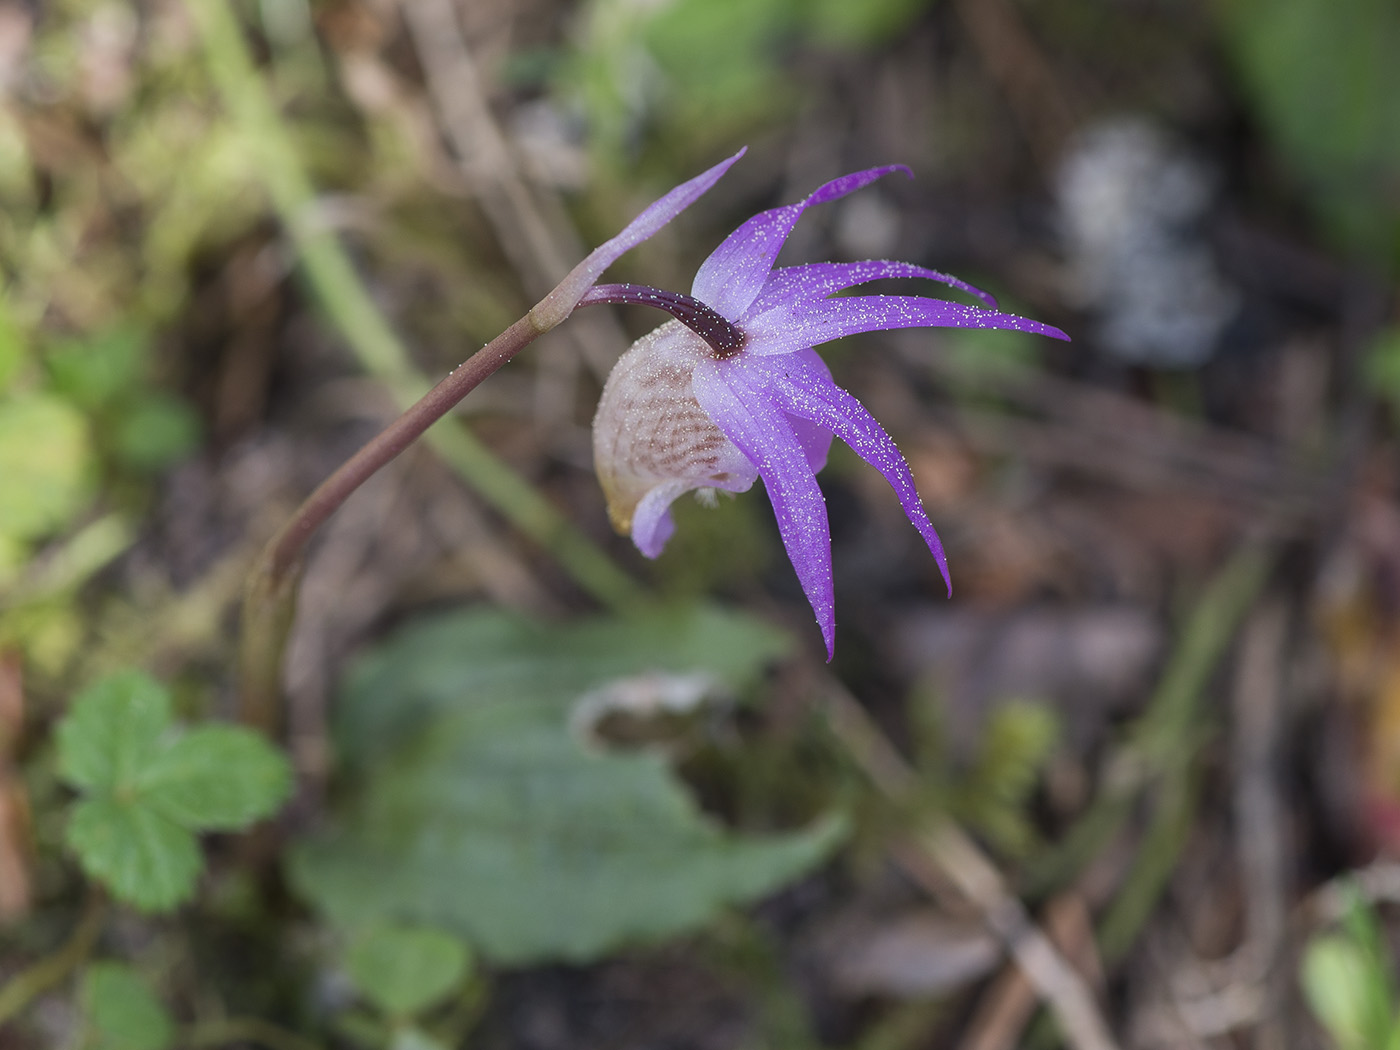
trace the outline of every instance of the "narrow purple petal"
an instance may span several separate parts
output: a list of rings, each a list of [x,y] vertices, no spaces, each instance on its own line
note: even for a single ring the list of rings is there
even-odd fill
[[[736,229],[702,264],[692,285],[692,294],[730,320],[737,320],[748,308],[763,286],[782,247],[806,207],[842,197],[893,171],[903,171],[912,177],[908,167],[891,165],[848,174],[825,184],[802,201],[759,213]]]
[[[814,350],[803,350],[783,359],[765,363],[771,391],[778,405],[791,414],[809,419],[819,426],[831,430],[865,461],[881,472],[894,490],[908,518],[922,536],[935,560],[951,596],[951,583],[944,549],[918,495],[911,470],[891,437],[855,397],[835,383],[828,368]]]
[[[553,325],[567,317],[581,297],[620,256],[654,234],[711,188],[746,151],[745,147],[732,156],[672,190],[646,208],[618,234],[595,249],[568,274],[560,284],[534,309],[545,323]]]
[[[924,278],[940,282],[967,292],[979,298],[991,308],[997,307],[996,300],[989,294],[950,275],[904,262],[884,260],[867,260],[847,263],[819,263],[781,268],[774,270],[747,312],[756,315],[794,299],[815,300],[864,283],[885,278]]]
[[[1018,330],[1068,340],[1068,336],[1055,327],[1017,316],[968,305],[919,297],[893,296],[854,296],[776,307],[745,321],[743,327],[749,337],[745,352],[761,356],[785,354],[844,336],[870,331],[920,327],[956,327]]]
[[[729,362],[702,361],[692,374],[694,395],[713,421],[756,466],[766,487],[787,553],[815,614],[830,658],[834,652],[834,600],[829,527],[824,500],[805,451],[785,414],[762,395],[742,384],[744,369]],[[729,383],[730,378],[739,384],[737,389]]]

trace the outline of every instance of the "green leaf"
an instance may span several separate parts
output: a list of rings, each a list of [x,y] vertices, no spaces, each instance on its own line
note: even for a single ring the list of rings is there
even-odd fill
[[[1400,82],[1400,10],[1392,0],[1292,0],[1284,5],[1267,0],[1229,0],[1217,6],[1224,18],[1225,40],[1268,134],[1306,188],[1338,241],[1400,263],[1400,210],[1396,210],[1396,180],[1400,178]]]
[[[929,0],[864,0],[860,3],[851,3],[847,0],[807,0],[809,9],[807,16],[813,34],[821,43],[846,49],[877,44],[890,39],[906,29],[929,4]]]
[[[335,710],[334,732],[341,757],[353,763],[380,756],[421,729],[435,713],[453,709],[475,698],[543,704],[562,712],[578,695],[606,681],[650,671],[682,673],[697,669],[709,672],[725,687],[738,691],[752,682],[763,668],[789,651],[789,636],[761,620],[701,605],[654,610],[636,618],[597,618],[564,625],[543,625],[496,609],[456,612],[413,623],[356,664]]]
[[[89,494],[90,452],[86,424],[82,415],[67,403],[51,397],[32,395],[0,399],[0,533],[20,539],[36,539],[65,525],[83,506]]]
[[[159,752],[162,736],[169,727],[171,716],[169,695],[166,687],[141,671],[122,671],[96,682],[77,696],[57,732],[59,768],[62,777],[72,785],[94,791],[130,790],[138,775]]]
[[[1400,410],[1400,327],[1392,326],[1381,331],[1374,339],[1366,354],[1363,365],[1363,377],[1372,391],[1390,402],[1392,406]]]
[[[227,830],[241,828],[272,813],[289,796],[293,782],[287,760],[260,735],[243,727],[210,725],[193,729],[177,739],[151,761],[139,777],[138,786],[142,802],[175,823],[191,829]]]
[[[1034,842],[1033,827],[1025,812],[1026,804],[1059,737],[1059,725],[1053,711],[1043,703],[1016,700],[1003,704],[989,718],[974,764],[959,791],[955,804],[973,826],[1001,849],[1012,855],[1024,853]]]
[[[1305,997],[1311,1010],[1342,1050],[1367,1050],[1377,1044],[1368,1040],[1371,976],[1365,953],[1349,938],[1337,934],[1315,937],[1308,945],[1302,961],[1300,977]]]
[[[194,837],[190,832],[140,804],[104,798],[84,799],[75,804],[67,831],[67,840],[87,874],[105,884],[115,896],[145,912],[169,910],[191,896],[203,861]]]
[[[440,1001],[462,982],[467,974],[470,958],[468,950],[459,938],[438,930],[420,927],[376,926],[360,936],[352,946],[347,959],[347,969],[352,980],[380,1011],[392,1018],[407,1018]]]
[[[702,814],[661,757],[650,753],[606,753],[582,744],[568,729],[570,709],[579,696],[612,680],[650,672],[701,672],[737,691],[787,646],[785,637],[755,619],[704,609],[657,612],[643,619],[598,619],[551,629],[495,612],[452,614],[407,628],[357,668],[338,707],[337,742],[364,764],[355,772],[363,790],[329,831],[293,852],[289,868],[296,885],[337,923],[349,928],[382,921],[412,922],[453,930],[498,963],[518,964],[547,959],[588,960],[627,942],[654,940],[698,928],[727,905],[753,901],[822,861],[844,832],[840,820],[826,820],[797,833],[759,837],[733,835]]]
[[[129,967],[111,961],[90,964],[83,975],[80,998],[87,1021],[98,1036],[97,1045],[100,1050],[166,1050],[174,1041],[174,1027],[168,1013],[152,993],[144,979]]]
[[[117,452],[126,463],[140,470],[157,470],[182,458],[197,446],[200,435],[199,416],[184,402],[170,395],[152,392],[136,399],[122,414],[116,423],[113,444]]]
[[[415,1027],[409,1026],[395,1030],[390,1041],[389,1050],[451,1050],[448,1044]]]
[[[0,393],[5,392],[20,371],[27,357],[28,351],[25,339],[14,320],[2,289],[0,289]]]
[[[628,941],[654,940],[698,928],[727,904],[751,901],[771,891],[823,859],[843,833],[838,821],[825,821],[802,833],[761,838],[732,836],[701,815],[659,757],[648,754],[611,755],[587,751],[558,724],[540,724],[538,709],[509,703],[484,704],[439,724],[370,779],[363,798],[338,828],[292,853],[294,882],[339,924],[349,927],[380,919],[398,919],[454,929],[498,963],[521,964],[547,959],[592,960]]]
[[[53,347],[46,356],[53,388],[69,400],[88,409],[98,408],[127,393],[140,382],[149,348],[149,336],[131,325],[122,325],[79,339],[67,340]]]

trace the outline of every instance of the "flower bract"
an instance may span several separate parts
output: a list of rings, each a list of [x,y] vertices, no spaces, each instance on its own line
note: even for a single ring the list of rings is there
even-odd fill
[[[665,309],[676,318],[642,337],[620,358],[605,386],[593,425],[595,463],[613,524],[648,557],[658,556],[675,529],[669,506],[683,493],[701,488],[743,492],[761,477],[770,498],[783,543],[818,621],[830,659],[834,646],[835,613],[829,527],[824,500],[814,474],[823,467],[834,435],[884,475],[948,581],[945,552],[918,496],[909,466],[886,431],[851,394],[837,384],[813,346],[847,335],[879,330],[921,327],[1002,328],[1066,338],[1056,327],[998,311],[993,298],[949,275],[904,262],[881,260],[774,267],[779,252],[806,207],[840,198],[903,166],[887,166],[858,171],[827,183],[800,202],[762,212],[741,225],[701,265],[688,296],[634,285],[597,285],[582,296],[579,305],[609,302],[643,303]],[[981,300],[982,306],[904,295],[836,295],[864,283],[887,278],[923,278],[952,286]]]

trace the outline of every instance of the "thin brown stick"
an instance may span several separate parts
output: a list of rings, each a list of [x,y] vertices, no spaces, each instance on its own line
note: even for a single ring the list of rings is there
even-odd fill
[[[511,140],[490,110],[481,71],[450,0],[400,0],[400,6],[425,74],[425,83],[442,132],[451,149],[460,172],[481,202],[499,242],[532,295],[544,294],[572,260],[583,254],[583,244],[573,229],[568,211],[550,188],[528,179]],[[582,350],[584,359],[605,375],[621,349],[631,342],[609,312],[599,312],[569,329],[569,337]]]
[[[1011,966],[1001,975],[979,1003],[959,1050],[1013,1050],[1019,1043],[1025,1028],[1035,1014],[1037,991],[1018,966]],[[1082,897],[1072,890],[1050,901],[1044,910],[1043,925],[1052,942],[1084,973],[1088,974],[1097,986],[1101,985],[1102,977],[1093,936],[1092,920]]]

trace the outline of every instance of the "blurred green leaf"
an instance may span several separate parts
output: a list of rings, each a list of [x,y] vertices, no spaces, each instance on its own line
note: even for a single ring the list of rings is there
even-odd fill
[[[658,939],[699,927],[726,904],[755,900],[823,859],[842,831],[832,820],[798,834],[755,839],[729,835],[701,815],[659,757],[650,754],[612,755],[591,752],[529,705],[478,701],[472,710],[443,721],[369,780],[363,799],[335,829],[292,854],[292,874],[297,885],[339,924],[350,928],[370,920],[395,918],[454,928],[498,963],[519,964],[548,959],[589,960],[629,941]]]
[[[946,356],[947,365],[952,366],[958,379],[965,380],[975,386],[977,380],[985,377],[996,378],[1025,373],[1040,366],[1043,349],[1042,343],[1033,337],[1021,332],[969,328],[952,330],[948,333]]]
[[[1391,0],[1291,0],[1283,5],[1266,0],[1228,0],[1220,8],[1225,17],[1226,40],[1268,132],[1308,189],[1339,242],[1400,264],[1400,78],[1400,8]]]
[[[794,97],[795,89],[789,78],[781,76],[776,60],[785,37],[790,35],[798,21],[792,0],[678,0],[656,9],[646,24],[645,38],[648,49],[668,77],[674,89],[674,103],[690,111],[705,110],[732,123],[738,115],[768,113]]]
[[[20,370],[27,356],[27,349],[24,338],[14,323],[2,291],[0,294],[0,394],[4,393]]]
[[[1400,410],[1400,327],[1388,327],[1378,334],[1367,352],[1364,363],[1363,372],[1366,383],[1374,393],[1388,401],[1391,405]]]
[[[409,1017],[440,1001],[463,982],[468,973],[471,955],[460,939],[438,930],[423,927],[377,926],[359,936],[348,953],[347,969],[352,980],[380,1011],[392,1018]]]
[[[88,874],[104,883],[114,895],[143,911],[156,912],[170,909],[190,897],[203,862],[194,835],[136,801],[122,801],[112,798],[81,799],[74,807],[67,831],[67,840]]]
[[[335,741],[343,757],[352,762],[365,761],[404,741],[434,715],[478,700],[540,702],[561,713],[581,694],[605,681],[649,671],[683,672],[699,669],[711,671],[723,686],[742,690],[764,667],[787,652],[791,641],[785,633],[757,618],[699,605],[654,610],[634,618],[597,618],[553,627],[497,610],[470,610],[422,620],[405,628],[377,650],[356,662],[334,714]]]
[[[931,0],[864,0],[856,4],[847,0],[806,0],[806,22],[815,38],[826,45],[847,49],[877,44],[890,39],[909,26],[922,11],[930,5]]]
[[[966,778],[959,785],[956,807],[966,820],[1004,851],[1013,855],[1024,853],[1033,844],[1034,832],[1025,808],[1059,736],[1059,724],[1053,711],[1043,703],[1015,701],[1002,705],[989,717],[975,761]]]
[[[430,1035],[415,1027],[409,1026],[395,1031],[390,1039],[389,1050],[451,1050],[448,1044]]]
[[[81,339],[66,340],[50,350],[47,359],[53,390],[74,403],[90,410],[100,407],[129,391],[141,382],[150,340],[145,332],[131,325],[121,325]]]
[[[547,628],[493,611],[449,615],[408,628],[360,666],[345,695],[339,735],[374,765],[360,772],[364,790],[330,831],[293,853],[290,873],[298,887],[343,927],[393,919],[453,929],[498,963],[517,964],[546,959],[588,960],[629,941],[653,940],[697,928],[727,904],[751,901],[807,870],[825,856],[842,834],[841,822],[829,819],[799,833],[758,837],[732,835],[701,814],[661,757],[650,753],[604,754],[570,735],[567,712],[578,695],[606,680],[653,670],[703,671],[736,688],[785,647],[784,636],[747,617],[697,610]]]
[[[194,829],[225,830],[241,828],[272,813],[291,794],[292,782],[287,760],[260,735],[242,727],[211,725],[194,728],[175,740],[146,767],[139,778],[139,792],[144,803],[173,822]]]
[[[1342,1050],[1367,1050],[1384,1044],[1372,1030],[1371,985],[1374,979],[1365,952],[1348,937],[1333,934],[1315,938],[1308,944],[1303,957],[1300,976],[1304,994],[1310,1008]]]
[[[83,507],[89,493],[90,452],[86,424],[81,414],[61,400],[43,395],[31,395],[0,399],[0,533],[19,539],[34,539],[61,527]]]
[[[168,1013],[152,993],[145,980],[130,967],[112,962],[97,962],[88,966],[83,976],[80,997],[87,1022],[96,1032],[98,1050],[164,1050],[173,1044],[174,1027]]]
[[[143,672],[132,670],[115,673],[91,685],[74,699],[69,713],[57,729],[59,769],[63,778],[73,785],[92,791],[114,792],[128,789],[160,749],[160,738],[170,727],[171,709],[167,688]]]
[[[158,470],[184,457],[197,447],[201,431],[199,418],[192,408],[176,397],[158,392],[150,392],[141,396],[122,412],[116,421],[113,444],[120,458],[128,465],[140,470]]]

